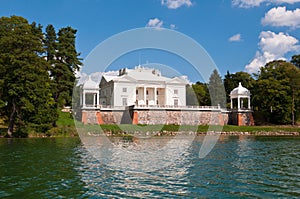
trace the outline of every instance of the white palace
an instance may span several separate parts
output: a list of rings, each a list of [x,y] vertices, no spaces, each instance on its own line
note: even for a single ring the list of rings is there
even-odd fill
[[[103,75],[99,85],[89,78],[82,86],[82,92],[80,95],[80,100],[82,107],[113,107],[130,106],[135,105],[136,107],[143,106],[155,106],[159,107],[168,106],[186,106],[186,88],[187,80],[178,77],[170,78],[162,76],[160,70],[138,66],[133,69],[120,69],[118,75]]]
[[[89,78],[85,83],[81,85],[80,91],[81,121],[85,124],[119,124],[123,123],[132,124],[159,124],[164,123],[168,124],[207,125],[211,124],[218,125],[230,124],[241,125],[254,125],[250,103],[250,91],[242,86],[241,84],[231,92],[231,108],[229,111],[219,106],[187,106],[186,101],[186,86],[188,82],[184,79],[177,77],[170,78],[163,76],[159,70],[155,69],[138,66],[133,69],[126,68],[120,69],[118,75],[102,75],[100,83],[94,81]]]

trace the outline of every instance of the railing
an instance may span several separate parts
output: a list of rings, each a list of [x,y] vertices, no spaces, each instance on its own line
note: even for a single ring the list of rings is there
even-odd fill
[[[227,109],[222,108],[219,106],[184,106],[166,105],[133,105],[133,108],[136,109],[171,109],[184,110],[188,109],[189,110],[215,110],[226,111]],[[82,109],[93,109],[112,110],[122,110],[127,109],[125,108],[129,106],[120,106],[102,105],[94,105],[96,106],[90,105],[85,105],[87,106],[83,106]]]

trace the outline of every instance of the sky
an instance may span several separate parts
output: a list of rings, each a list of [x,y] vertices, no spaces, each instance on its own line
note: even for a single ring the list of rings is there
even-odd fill
[[[213,60],[222,76],[228,71],[232,73],[240,71],[255,73],[268,62],[277,59],[284,59],[289,61],[294,54],[300,54],[300,0],[44,0],[0,0],[0,16],[7,16],[17,15],[26,18],[30,23],[34,21],[41,24],[45,27],[50,23],[58,30],[63,27],[70,26],[77,29],[76,47],[84,63],[88,56],[97,45],[114,35],[131,29],[148,27],[172,29],[188,36],[200,44],[207,52]],[[191,68],[187,61],[170,53],[148,49],[143,51],[129,53],[114,61],[107,70],[115,70],[121,67],[127,67],[132,68],[138,64],[157,63],[172,67],[180,74],[188,76],[193,83],[200,79]],[[97,72],[97,67],[90,69],[82,67],[82,73]]]

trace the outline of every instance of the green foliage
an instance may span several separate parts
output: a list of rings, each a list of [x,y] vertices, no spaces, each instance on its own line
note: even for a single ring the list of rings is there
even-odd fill
[[[210,105],[210,96],[208,90],[207,84],[199,82],[197,82],[197,83],[190,86],[191,85],[187,85],[186,90],[186,101],[187,105],[200,106],[206,106]]]
[[[300,72],[295,66],[290,63],[283,61],[274,61],[269,63],[264,67],[261,68],[260,72],[257,77],[257,80],[254,85],[252,100],[253,102],[254,110],[259,112],[265,116],[267,122],[278,124],[292,124],[292,119],[291,114],[295,111],[295,107],[299,107],[299,102],[295,100],[295,96],[297,96],[299,88],[300,76]],[[297,102],[297,105],[294,104]]]
[[[300,68],[300,54],[292,56],[292,58],[291,63],[295,65],[299,70]]]
[[[50,71],[52,79],[53,96],[56,103],[57,103],[57,107],[61,107],[64,105],[71,105],[72,97],[72,92],[74,85],[76,79],[75,74],[79,69],[81,64],[79,56],[80,55],[76,50],[75,43],[76,33],[77,31],[70,27],[60,29],[56,36],[55,30],[52,25],[49,25],[46,30],[46,40],[47,60],[51,65]]]
[[[0,69],[1,67],[0,74],[2,86],[2,95],[1,100],[5,102],[6,106],[4,107],[6,115],[9,117],[9,126],[8,131],[9,133],[13,132],[14,125],[17,124],[17,131],[21,132],[23,127],[32,123],[36,125],[42,125],[51,121],[52,117],[54,101],[51,96],[50,79],[48,73],[48,64],[40,55],[44,52],[42,43],[43,35],[41,30],[41,26],[38,26],[34,23],[30,24],[22,17],[13,16],[10,18],[4,17],[0,18]]]
[[[44,132],[50,129],[50,124],[56,121],[58,117],[58,107],[64,103],[70,102],[72,89],[74,84],[75,78],[74,74],[79,68],[80,63],[77,58],[78,54],[75,49],[75,35],[76,31],[69,27],[61,29],[57,37],[53,26],[48,26],[46,29],[47,34],[44,36],[41,25],[38,25],[34,22],[29,24],[27,20],[21,17],[15,16],[10,17],[0,17],[0,115],[7,117],[8,123],[8,135],[11,136],[13,131],[16,130],[14,135],[23,137],[26,131],[40,132]],[[57,98],[57,93],[63,93],[60,98]],[[56,65],[59,69],[59,75],[56,69]],[[60,77],[64,81],[57,81]],[[52,77],[50,78],[49,72],[51,72]],[[46,61],[44,55],[46,55]]]

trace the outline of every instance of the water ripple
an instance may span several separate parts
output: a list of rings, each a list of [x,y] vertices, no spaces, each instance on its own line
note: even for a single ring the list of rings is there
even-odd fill
[[[200,135],[194,141],[187,151],[179,156],[174,162],[166,167],[153,171],[138,172],[129,168],[136,167],[128,158],[126,163],[127,169],[119,169],[95,158],[85,149],[78,139],[18,139],[12,140],[0,139],[0,198],[207,198],[300,198],[300,139],[296,137],[287,138],[273,137],[261,137],[229,136],[221,137],[214,149],[203,159],[199,159],[198,155],[203,139]],[[120,161],[109,162],[119,165]],[[148,157],[138,157],[146,159],[140,161],[145,161]],[[158,164],[154,160],[151,164]],[[127,160],[125,156],[123,161]],[[149,143],[153,147],[153,143]]]

